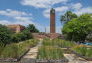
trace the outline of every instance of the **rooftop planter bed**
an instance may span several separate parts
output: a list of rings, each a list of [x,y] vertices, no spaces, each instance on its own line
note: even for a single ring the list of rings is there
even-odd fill
[[[46,39],[44,40],[43,41],[43,45],[46,46],[51,46],[49,45],[53,46],[57,46],[63,48],[69,48],[75,46],[76,45],[78,45],[73,42],[64,40],[59,39],[49,40],[51,39]]]
[[[89,61],[92,61],[92,48],[89,48],[83,45],[78,45],[80,46],[74,46],[76,47],[72,48],[72,52],[81,57]]]
[[[38,59],[40,60],[38,62],[42,63],[47,62],[45,63],[51,62],[55,62],[53,63],[58,62],[63,62],[67,63],[68,62],[67,58],[66,60],[63,54],[63,50],[61,48],[57,48],[52,46],[41,46],[39,49],[38,55],[37,58]]]
[[[36,46],[35,45],[37,44],[37,40],[31,39],[32,40],[28,40],[18,43],[16,43],[10,44],[1,49],[0,50],[1,50],[0,57],[0,61],[16,61],[20,60],[23,55],[25,55],[25,52],[26,54],[30,47]]]

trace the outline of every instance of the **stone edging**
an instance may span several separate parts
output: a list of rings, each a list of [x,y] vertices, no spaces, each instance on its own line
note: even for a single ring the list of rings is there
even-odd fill
[[[63,59],[55,60],[42,60],[36,59],[36,62],[34,63],[62,63],[60,62],[64,63],[68,63],[69,61],[67,59]]]
[[[12,58],[4,59],[0,58],[0,62],[17,62],[21,60],[21,58],[31,49],[28,49],[24,54],[17,58]]]
[[[88,61],[92,61],[92,58],[88,58],[72,50],[70,50],[71,52],[84,59]]]

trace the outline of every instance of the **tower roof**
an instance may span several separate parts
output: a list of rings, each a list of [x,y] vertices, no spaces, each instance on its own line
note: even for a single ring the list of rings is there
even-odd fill
[[[50,13],[55,13],[55,9],[53,7],[50,11]]]

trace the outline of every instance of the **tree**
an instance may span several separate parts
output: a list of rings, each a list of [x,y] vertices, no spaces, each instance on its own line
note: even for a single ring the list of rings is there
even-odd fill
[[[72,20],[73,18],[77,18],[77,15],[76,14],[71,12],[72,11],[68,11],[62,16],[61,17],[60,21],[62,22],[63,21],[67,22]]]
[[[62,31],[64,35],[65,34],[67,38],[67,39],[75,41],[84,41],[86,37],[92,30],[92,18],[90,14],[83,14],[85,15],[81,15],[80,17],[73,19],[65,24]]]
[[[86,38],[86,40],[92,42],[92,32],[88,34]]]
[[[0,43],[3,43],[5,45],[11,42],[11,38],[12,32],[5,26],[0,24]]]
[[[22,31],[22,33],[27,36],[24,38],[28,39],[32,39],[33,37],[32,38],[32,33],[30,31],[26,30]]]
[[[29,24],[26,28],[26,30],[31,31],[29,32],[36,33],[40,31],[33,25],[33,24]]]

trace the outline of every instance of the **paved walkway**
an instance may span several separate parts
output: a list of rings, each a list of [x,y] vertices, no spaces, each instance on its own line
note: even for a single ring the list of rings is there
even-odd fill
[[[30,48],[29,52],[23,57],[19,63],[35,63],[35,60],[33,60],[37,58],[38,49],[41,45],[42,41],[40,39],[40,41],[37,46],[36,46],[32,48]]]
[[[38,46],[35,47],[30,49],[29,52],[22,58],[30,58],[35,59],[37,56],[38,50]]]
[[[37,58],[38,49],[40,45],[41,46],[42,41],[40,41],[37,46],[36,46],[32,48],[30,48],[29,52],[18,62],[0,62],[1,63],[35,63],[35,60],[33,60]]]
[[[41,46],[42,41],[40,41],[38,45],[32,48],[30,48],[29,52],[20,60],[22,61],[16,62],[0,62],[1,63],[35,63],[35,60],[33,60],[37,58],[38,49],[40,45]],[[69,63],[92,63],[92,61],[86,61],[86,60],[76,56],[75,54],[64,54],[65,58],[69,60]]]
[[[69,63],[92,63],[92,61],[86,61],[86,60],[76,56],[75,54],[64,54],[64,55],[69,61]]]
[[[37,56],[39,45],[40,47],[42,42],[40,41],[38,45],[32,48],[30,48],[29,52],[22,58],[26,59],[24,58],[28,59],[26,58],[31,59],[36,59],[37,57]]]

